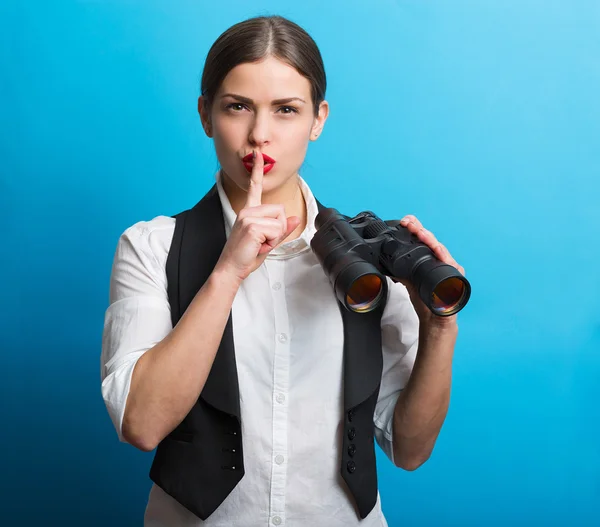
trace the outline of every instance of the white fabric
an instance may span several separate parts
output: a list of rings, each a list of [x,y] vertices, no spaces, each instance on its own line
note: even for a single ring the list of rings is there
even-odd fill
[[[299,178],[307,205],[307,227],[298,239],[286,243],[271,253],[263,264],[243,282],[233,302],[234,340],[239,380],[245,476],[217,510],[204,523],[154,484],[151,489],[145,515],[145,527],[206,526],[214,527],[281,526],[297,527],[342,526],[380,527],[387,525],[378,499],[377,504],[365,520],[359,520],[348,490],[340,474],[343,421],[343,323],[332,288],[309,244],[315,232],[316,201],[305,181]],[[159,216],[149,221],[141,221],[128,228],[118,241],[110,283],[110,304],[106,312],[101,355],[102,395],[121,442],[121,425],[133,369],[138,358],[167,335],[172,328],[166,285],[165,265],[176,222],[172,217]],[[389,280],[389,298],[382,320],[383,350],[382,384],[374,417],[375,438],[392,462],[392,420],[395,404],[412,371],[418,340],[418,319],[404,287]],[[228,235],[236,219],[217,174],[217,183]]]

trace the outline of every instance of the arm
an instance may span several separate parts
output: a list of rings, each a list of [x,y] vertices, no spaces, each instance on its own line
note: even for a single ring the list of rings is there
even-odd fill
[[[452,358],[458,330],[456,324],[449,324],[445,327],[439,328],[435,326],[430,329],[421,324],[419,331],[419,342],[416,360],[409,381],[399,396],[394,409],[393,429],[394,464],[407,470],[415,470],[429,458],[447,413],[450,397]]]
[[[151,450],[184,419],[200,395],[213,363],[237,292],[244,279],[262,264],[268,253],[292,232],[299,223],[299,218],[286,218],[283,205],[261,205],[263,164],[261,155],[252,170],[252,178],[246,205],[240,212],[213,272],[188,307],[175,328],[171,327],[163,261],[159,262],[148,243],[149,233],[143,229],[130,229],[119,243],[111,279],[111,303],[106,316],[101,364],[103,396],[112,419],[122,439],[145,451]],[[170,242],[164,241],[160,253],[167,253]]]
[[[409,379],[399,396],[394,408],[392,426],[394,464],[408,470],[414,470],[423,464],[430,456],[448,411],[450,396],[453,354],[458,332],[457,315],[446,317],[440,317],[433,315],[421,300],[412,283],[404,282],[419,321],[418,344],[415,362]],[[426,231],[416,217],[408,215],[401,222],[408,230],[419,237],[421,241],[429,246],[439,260],[455,267],[464,275],[464,270],[430,231]]]
[[[160,441],[181,422],[198,399],[212,366],[239,284],[225,273],[213,272],[196,296],[174,329],[164,339],[141,356],[134,367],[131,384],[123,419],[122,433],[127,442],[144,451],[153,450]]]

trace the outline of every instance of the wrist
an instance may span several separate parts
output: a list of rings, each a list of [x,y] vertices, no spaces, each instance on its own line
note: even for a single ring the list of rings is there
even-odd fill
[[[235,294],[239,288],[243,280],[233,273],[229,272],[225,269],[215,267],[208,280],[211,284],[221,290],[225,289],[225,290]]]
[[[453,337],[455,338],[458,332],[458,326],[456,316],[444,317],[440,317],[432,314],[431,316],[420,320],[419,329],[421,336],[427,336],[430,338],[440,338]]]

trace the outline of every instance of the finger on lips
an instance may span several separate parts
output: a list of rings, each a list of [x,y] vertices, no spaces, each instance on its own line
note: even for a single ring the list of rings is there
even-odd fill
[[[261,153],[253,151],[253,166],[251,174],[249,187],[246,206],[249,207],[253,207],[260,206],[262,202],[262,186],[263,180],[264,160]]]
[[[250,229],[251,224],[262,227],[262,233],[265,238],[264,245],[259,254],[270,250],[286,237],[287,233],[288,221],[285,214],[285,209],[283,205],[273,204],[268,204],[262,205],[263,177],[264,177],[264,159],[263,154],[255,150],[253,153],[253,165],[251,173],[246,205],[238,216]],[[247,219],[252,217],[252,221]]]

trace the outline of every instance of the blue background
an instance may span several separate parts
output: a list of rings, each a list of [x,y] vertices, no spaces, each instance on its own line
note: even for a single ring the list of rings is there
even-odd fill
[[[1,2],[0,6],[0,87],[1,333],[2,461],[0,525],[140,525],[150,484],[147,473],[152,456],[118,442],[101,398],[99,363],[102,327],[112,260],[119,233],[138,220],[177,212],[194,204],[211,185],[217,162],[211,141],[203,135],[195,108],[203,62],[211,43],[231,24],[258,14],[283,14],[305,27],[320,46],[326,65],[331,114],[320,140],[311,145],[302,173],[320,199],[351,214],[368,208],[389,219],[413,212],[443,241],[466,270],[473,287],[473,299],[461,314],[451,408],[432,458],[415,473],[395,469],[379,451],[380,490],[389,526],[599,526],[600,484],[600,318],[597,310],[600,285],[600,2],[591,1],[378,1],[226,2],[111,1]]]

